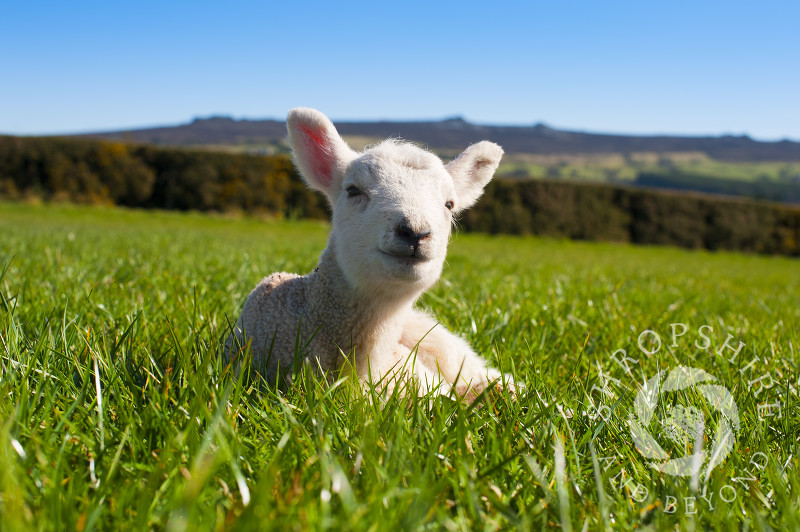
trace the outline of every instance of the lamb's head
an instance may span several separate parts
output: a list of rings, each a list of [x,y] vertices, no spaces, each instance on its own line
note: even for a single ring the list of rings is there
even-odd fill
[[[484,141],[471,146],[447,166],[435,155],[411,144],[389,140],[360,153],[350,149],[327,118],[314,109],[298,108],[290,111],[288,118],[289,139],[298,168],[309,185],[325,194],[333,209],[332,239],[338,263],[350,284],[365,292],[387,288],[412,295],[425,290],[437,280],[442,270],[454,215],[470,206],[479,198],[498,165],[503,152],[498,145]]]

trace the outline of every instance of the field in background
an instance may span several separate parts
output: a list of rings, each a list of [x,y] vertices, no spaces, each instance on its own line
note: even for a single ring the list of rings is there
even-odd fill
[[[571,183],[626,185],[673,191],[697,192],[715,195],[751,198],[800,205],[800,163],[782,161],[726,161],[713,159],[703,152],[693,152],[563,153],[545,154],[523,153],[506,153],[496,173],[498,178],[512,180],[556,180]],[[221,144],[197,146],[201,149],[234,154],[266,155],[289,154],[288,144],[276,141],[268,143]],[[361,150],[378,143],[383,139],[358,136],[346,136],[346,140],[351,147]],[[460,154],[458,150],[439,149],[434,151],[447,162]]]
[[[648,152],[568,153],[541,154],[529,153],[506,153],[497,173],[499,177],[521,179],[560,179],[604,183],[634,183],[640,174],[655,173],[702,176],[711,179],[800,185],[800,163],[775,161],[717,161],[701,151],[685,152]],[[229,153],[266,155],[289,154],[289,148],[285,141],[253,143],[212,144],[197,146],[205,149]],[[352,148],[361,150],[381,142],[383,138],[348,135],[344,138]],[[452,149],[434,149],[436,153],[446,160],[456,157],[460,152]]]
[[[499,176],[522,178],[531,177],[536,178],[571,179],[585,181],[613,183],[618,182],[634,182],[641,173],[689,174],[714,179],[750,182],[755,181],[781,183],[794,183],[800,186],[800,163],[792,162],[729,162],[715,160],[700,152],[652,153],[644,152],[626,153],[554,155],[512,154],[506,155],[498,171]]]
[[[347,379],[331,389],[308,375],[286,393],[259,386],[255,379],[233,377],[218,359],[219,344],[254,284],[271,271],[309,272],[326,242],[328,225],[315,222],[265,222],[254,219],[51,205],[0,204],[0,393],[0,511],[6,528],[68,529],[167,528],[172,530],[253,528],[415,529],[429,524],[454,529],[526,527],[534,529],[725,528],[800,528],[798,370],[800,269],[797,260],[530,238],[456,235],[440,282],[419,303],[527,387],[515,399],[499,393],[474,406],[444,398],[413,400],[362,393]],[[699,368],[717,377],[733,393],[741,422],[731,454],[700,484],[655,472],[637,451],[627,427],[636,394],[643,380],[679,364]],[[636,337],[649,328],[665,337],[658,355],[637,354]],[[715,354],[729,334],[747,345],[734,362]],[[620,348],[641,364],[630,380],[611,357]],[[667,347],[671,322],[690,327],[677,349]],[[698,349],[700,326],[709,326],[710,348]],[[757,452],[766,456],[763,469],[752,465]],[[752,379],[769,372],[773,386]],[[780,415],[762,405],[781,403]]]

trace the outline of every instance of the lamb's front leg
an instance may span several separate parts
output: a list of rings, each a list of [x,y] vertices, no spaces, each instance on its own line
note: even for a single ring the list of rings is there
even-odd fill
[[[415,395],[425,395],[431,392],[446,395],[450,389],[450,384],[446,382],[440,373],[425,366],[411,349],[395,341],[382,345],[374,345],[369,355],[356,362],[359,378],[363,387],[374,386],[383,391],[390,393],[399,385],[405,394],[407,390]]]
[[[440,374],[455,387],[458,394],[465,396],[476,396],[493,381],[502,380],[506,389],[513,392],[517,389],[512,376],[504,375],[498,370],[487,365],[485,360],[475,353],[466,341],[448,330],[425,313],[418,311],[411,311],[404,324],[401,343],[410,350],[416,350],[416,360],[430,371]]]

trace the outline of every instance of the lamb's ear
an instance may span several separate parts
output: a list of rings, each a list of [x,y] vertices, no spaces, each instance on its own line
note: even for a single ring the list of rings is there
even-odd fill
[[[342,139],[329,119],[320,112],[309,108],[294,108],[289,111],[287,121],[289,140],[295,162],[307,184],[311,187],[322,192],[334,203],[346,168],[357,155]]]
[[[464,152],[446,166],[453,179],[457,197],[454,208],[457,212],[472,206],[482,194],[485,186],[491,179],[500,162],[504,152],[500,146],[488,141],[482,141],[468,147]]]

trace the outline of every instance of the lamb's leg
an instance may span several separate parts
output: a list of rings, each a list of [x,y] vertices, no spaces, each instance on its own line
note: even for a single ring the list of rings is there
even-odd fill
[[[493,381],[500,380],[506,389],[513,393],[517,386],[510,375],[504,375],[497,369],[487,366],[485,360],[475,353],[466,341],[449,331],[426,314],[419,311],[412,311],[404,324],[401,343],[410,350],[415,350],[417,362],[429,370],[440,374],[450,383],[454,385],[457,392],[462,395],[476,396]]]
[[[413,390],[414,394],[424,395],[433,391],[443,394],[448,394],[450,386],[439,373],[426,367],[412,350],[404,345],[399,344],[386,350],[382,356],[372,356],[362,362],[368,366],[368,372],[363,364],[359,369],[359,377],[363,386],[373,385],[382,390],[391,393],[394,388],[399,386]]]
[[[423,395],[433,391],[446,395],[450,389],[449,385],[436,370],[432,371],[423,365],[414,352],[404,345],[398,343],[388,343],[372,345],[369,355],[356,359],[356,370],[362,386],[367,387],[371,385],[383,391],[392,392],[397,386],[409,390],[415,395]]]

